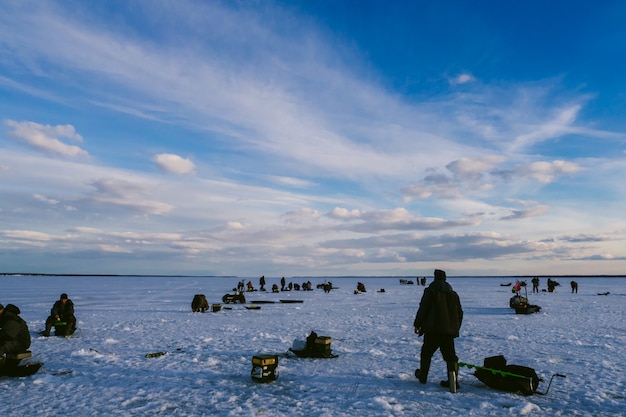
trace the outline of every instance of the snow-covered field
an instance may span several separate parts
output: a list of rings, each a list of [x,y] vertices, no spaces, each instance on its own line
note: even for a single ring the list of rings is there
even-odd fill
[[[279,293],[246,293],[248,300],[275,300],[277,304],[260,304],[260,310],[248,310],[239,304],[215,313],[191,313],[190,304],[194,294],[203,292],[211,303],[221,303],[222,296],[232,290],[240,278],[163,277],[50,277],[0,276],[0,303],[19,305],[33,335],[31,352],[44,363],[44,371],[27,378],[1,378],[2,416],[82,416],[105,415],[140,416],[156,415],[179,416],[470,416],[532,415],[551,416],[623,416],[626,412],[626,377],[623,371],[626,358],[626,278],[578,278],[579,294],[570,294],[569,278],[558,278],[561,285],[555,293],[528,294],[531,302],[542,307],[540,314],[517,315],[507,306],[512,291],[499,283],[515,281],[510,278],[448,278],[463,303],[465,318],[456,347],[461,362],[482,365],[483,358],[503,353],[509,363],[532,367],[545,380],[538,390],[544,391],[551,374],[558,372],[567,376],[555,379],[548,395],[522,396],[488,389],[466,368],[460,368],[460,391],[453,395],[438,385],[445,375],[445,365],[439,352],[435,353],[428,384],[422,386],[414,377],[422,341],[413,331],[412,324],[424,286],[400,284],[398,278],[329,278],[337,288],[328,294],[319,289]],[[38,336],[52,305],[64,291],[75,303],[79,329],[72,339]],[[301,359],[285,356],[294,339],[304,339],[311,330],[332,338],[333,359]],[[280,353],[278,380],[265,384],[254,383],[250,378],[252,356],[264,353]],[[365,282],[367,293],[354,294],[357,281]],[[278,299],[303,299],[303,304],[281,304]],[[167,352],[162,357],[146,358],[146,353]],[[326,278],[309,277],[314,287]],[[267,288],[280,279],[267,277]],[[305,279],[287,279],[300,285]],[[546,278],[541,279],[541,288],[546,288]],[[258,278],[252,278],[253,285],[258,288]]]

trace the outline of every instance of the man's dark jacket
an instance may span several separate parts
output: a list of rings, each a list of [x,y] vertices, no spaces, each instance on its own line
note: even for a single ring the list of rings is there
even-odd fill
[[[19,353],[29,348],[31,343],[30,333],[26,322],[20,317],[7,309],[8,305],[0,316],[0,350],[11,353]]]
[[[452,288],[445,280],[435,279],[424,291],[416,317],[414,321],[414,326],[426,334],[438,334],[458,337],[463,317],[463,312],[458,294]]]
[[[74,305],[72,300],[68,299],[64,304],[62,300],[56,301],[51,309],[51,316],[54,317],[57,315],[64,321],[68,321],[74,318]]]

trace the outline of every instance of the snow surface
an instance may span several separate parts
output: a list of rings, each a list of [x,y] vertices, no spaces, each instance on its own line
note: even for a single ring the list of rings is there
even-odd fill
[[[262,304],[260,310],[248,310],[239,304],[215,313],[191,313],[190,304],[194,294],[203,292],[211,303],[221,303],[222,296],[232,290],[240,278],[163,277],[60,277],[0,276],[1,302],[19,305],[33,335],[31,351],[45,366],[40,373],[24,378],[1,378],[2,416],[83,416],[106,415],[138,416],[151,415],[184,416],[486,416],[516,415],[567,416],[613,416],[626,414],[626,378],[622,370],[626,354],[625,308],[626,278],[579,277],[579,294],[570,294],[569,278],[558,278],[561,285],[555,293],[528,294],[531,303],[542,306],[540,314],[517,315],[507,306],[512,291],[499,283],[514,282],[513,278],[448,278],[463,303],[465,318],[456,345],[460,361],[480,365],[485,357],[503,354],[509,363],[532,367],[544,380],[538,390],[545,391],[550,375],[559,372],[567,377],[555,379],[547,395],[522,396],[488,389],[466,368],[460,368],[460,391],[453,395],[438,385],[445,376],[445,364],[436,352],[427,385],[421,385],[414,376],[423,339],[414,334],[412,324],[424,287],[417,285],[400,285],[399,278],[309,278],[314,286],[328,279],[338,288],[327,294],[319,289],[279,293],[247,292],[247,300],[303,299],[303,304]],[[79,329],[72,339],[38,336],[52,305],[66,291],[75,304]],[[311,330],[332,338],[333,359],[301,359],[285,356],[294,339],[304,339]],[[265,385],[251,381],[252,356],[279,353],[279,379]],[[365,282],[367,293],[354,294],[357,281]],[[162,357],[146,358],[146,353],[167,352]],[[267,278],[267,288],[280,279]],[[288,279],[299,284],[306,279]]]

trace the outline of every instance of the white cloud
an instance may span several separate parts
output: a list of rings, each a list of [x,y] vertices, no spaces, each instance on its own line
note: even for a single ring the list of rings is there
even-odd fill
[[[59,125],[55,126],[45,125],[33,122],[19,122],[12,120],[6,120],[6,125],[14,129],[8,133],[8,135],[38,150],[45,152],[68,157],[86,157],[90,155],[87,152],[78,146],[66,144],[60,140],[62,138],[82,142],[82,136],[76,133],[75,128],[70,125]]]
[[[96,180],[92,184],[97,190],[89,197],[94,203],[121,207],[126,208],[147,214],[151,214],[162,215],[170,212],[174,208],[171,204],[140,197],[144,194],[149,194],[150,188],[148,185],[130,181],[110,178]]]
[[[17,239],[37,241],[48,241],[52,240],[52,236],[46,233],[28,230],[2,230],[0,233],[4,236]]]
[[[475,81],[475,77],[472,75],[468,73],[464,73],[452,78],[450,78],[449,81],[451,85],[457,85],[464,84]]]
[[[345,208],[336,207],[327,214],[328,217],[345,220],[357,219],[361,216],[361,212],[357,209],[350,210]]]
[[[282,176],[269,176],[270,180],[278,184],[296,188],[306,188],[310,187],[314,185],[314,183],[310,181],[292,177]]]
[[[312,221],[316,221],[320,218],[321,214],[318,210],[313,209],[309,208],[301,208],[296,210],[285,213],[284,218],[287,223],[298,224],[302,224],[307,223]]]
[[[51,205],[55,205],[59,203],[59,201],[57,200],[46,198],[46,197],[39,194],[33,194],[33,198],[36,200],[43,202],[44,202]]]
[[[231,221],[227,222],[227,230],[239,231],[245,229],[245,226],[240,222],[234,221]]]
[[[193,173],[195,169],[195,165],[190,159],[184,158],[175,154],[166,153],[162,154],[158,154],[154,156],[153,160],[161,170],[168,173],[181,174],[188,174]]]
[[[100,249],[104,252],[113,253],[133,253],[130,249],[119,247],[121,246],[113,245],[109,245],[103,244],[105,245],[100,245]]]
[[[505,156],[488,156],[487,157],[477,158],[469,159],[471,158],[462,158],[452,162],[445,167],[454,174],[454,175],[461,180],[478,180],[499,164],[507,160]]]
[[[581,166],[575,163],[559,160],[551,162],[535,162],[517,167],[514,172],[518,175],[531,178],[542,183],[549,183],[554,181],[557,176],[576,173],[582,170]]]

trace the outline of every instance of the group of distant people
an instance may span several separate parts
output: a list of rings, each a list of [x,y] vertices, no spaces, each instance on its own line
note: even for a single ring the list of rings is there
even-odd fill
[[[271,291],[276,292],[298,290],[303,290],[307,291],[313,289],[311,281],[307,281],[302,283],[302,285],[295,283],[291,282],[287,283],[285,277],[282,277],[280,281],[280,287],[276,283],[272,285]],[[249,292],[256,291],[253,284],[250,279],[246,284],[244,280],[238,282],[237,289],[238,292],[242,292],[246,291]],[[259,291],[266,291],[265,284],[266,286],[266,280],[264,275],[259,278]]]
[[[17,354],[27,351],[31,343],[31,338],[27,323],[20,316],[21,312],[19,308],[12,304],[8,304],[6,307],[0,304],[0,362],[4,359],[5,354]],[[76,328],[76,319],[74,315],[74,304],[68,297],[66,293],[62,293],[58,301],[56,301],[51,309],[50,315],[46,321],[46,329],[39,334],[45,336],[49,336],[53,326],[58,324],[57,333],[62,327],[62,335],[67,336],[73,334]]]
[[[556,287],[561,285],[556,280],[549,278],[547,280],[547,291],[551,293],[555,291]],[[533,293],[539,293],[539,287],[540,281],[539,277],[534,277],[531,281],[533,285],[532,290]],[[578,293],[578,284],[576,281],[572,280],[570,283],[572,293]]]

